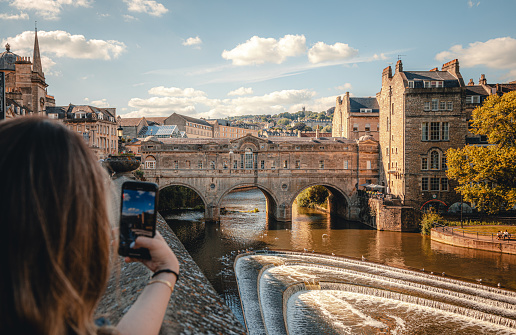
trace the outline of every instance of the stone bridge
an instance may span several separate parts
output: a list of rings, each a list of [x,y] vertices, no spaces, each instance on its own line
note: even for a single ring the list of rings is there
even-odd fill
[[[205,207],[205,220],[210,221],[218,221],[220,217],[220,209],[223,198],[229,193],[243,187],[259,188],[267,199],[267,218],[278,221],[290,221],[292,217],[292,205],[299,193],[310,186],[321,185],[329,189],[330,195],[328,204],[330,213],[338,215],[349,220],[359,220],[360,210],[357,191],[359,185],[378,182],[378,143],[370,136],[364,136],[356,141],[343,138],[304,138],[290,137],[260,138],[249,135],[236,139],[151,139],[143,142],[141,147],[142,163],[145,178],[158,184],[160,189],[173,185],[181,185],[193,189],[203,200]]]

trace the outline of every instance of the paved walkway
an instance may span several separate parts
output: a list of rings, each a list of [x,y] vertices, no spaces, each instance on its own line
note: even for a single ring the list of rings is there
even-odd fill
[[[436,227],[435,230],[446,234],[455,235],[460,236],[466,238],[475,239],[500,243],[501,242],[516,243],[516,239],[513,235],[510,239],[498,239],[495,233],[487,235],[488,234],[479,232],[478,234],[474,232],[465,232],[462,228],[454,227]]]

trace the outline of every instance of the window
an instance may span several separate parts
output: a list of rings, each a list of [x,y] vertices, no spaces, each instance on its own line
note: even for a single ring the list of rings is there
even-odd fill
[[[408,88],[414,88],[414,81],[408,81]]]
[[[480,103],[480,95],[477,95],[473,96],[466,96],[466,103],[472,104],[473,103],[477,104]]]
[[[174,161],[174,169],[178,169],[179,165],[178,161],[176,161],[178,160]]]
[[[215,168],[215,163],[216,162],[212,161],[210,163],[210,168],[214,170]]]
[[[394,104],[395,103],[392,103],[391,106],[391,114],[394,114],[394,109],[395,111]]]
[[[431,104],[432,102],[432,111],[437,111],[439,106],[439,100],[437,99],[432,99]]]
[[[319,167],[320,169],[324,169],[324,160],[320,160],[319,163]]]
[[[453,102],[449,101],[448,103],[447,101],[447,110],[453,110]]]
[[[359,129],[358,130],[359,126],[356,122],[353,126],[353,131],[357,132]]]
[[[365,127],[365,131],[368,132],[370,131],[370,124],[366,124]]]
[[[233,169],[238,169],[238,160],[234,160],[233,163]]]
[[[430,88],[431,86],[430,81],[424,81],[424,88]]]
[[[275,169],[275,161],[272,161],[271,168],[271,169]]]
[[[227,161],[223,161],[223,169],[228,169],[228,162]]]
[[[187,164],[185,164],[187,169],[190,169],[191,168],[191,164],[189,160],[188,159],[185,163]]]
[[[447,122],[442,122],[442,140],[445,141],[449,140],[449,123]]]
[[[366,169],[371,170],[371,161],[367,161],[366,164]]]
[[[444,101],[440,101],[440,108],[438,109],[442,110],[446,110],[446,102]]]
[[[296,169],[300,169],[300,160],[296,160],[295,163],[295,167]]]
[[[424,104],[424,111],[430,111],[431,109],[431,102],[429,101],[425,101]]]
[[[245,168],[248,169],[252,169],[253,167],[253,153],[248,151],[245,154]]]
[[[295,148],[296,150],[300,150],[300,146],[296,146]]]
[[[440,140],[440,123],[438,122],[431,122],[430,125],[430,141],[436,141]]]
[[[204,162],[200,161],[198,163],[198,169],[202,169],[203,167],[203,163]]]
[[[286,160],[284,160],[283,164],[283,168],[286,169],[288,169],[288,161]]]
[[[422,157],[421,162],[421,170],[427,170],[428,168],[428,161],[427,157]]]
[[[447,160],[446,156],[443,155],[441,161],[441,170],[447,170]]]
[[[260,166],[262,170],[265,169],[265,162],[266,161],[262,160],[261,159]]]
[[[148,169],[155,169],[156,167],[156,160],[155,162],[154,158],[150,158],[150,159],[148,158],[145,162],[145,168]]]
[[[430,190],[433,191],[439,191],[440,187],[440,179],[436,177],[431,177],[430,180]]]
[[[389,131],[389,119],[387,116],[386,121],[386,130]]]
[[[436,151],[432,151],[430,154],[430,169],[437,170],[439,170],[439,153]]]
[[[390,152],[389,154],[389,147],[386,147],[386,156],[389,156]]]
[[[361,113],[372,113],[372,109],[362,108],[360,110]]]
[[[348,162],[346,159],[344,162],[344,169],[348,169]]]
[[[448,191],[448,178],[441,178],[441,191]]]
[[[422,178],[421,187],[422,191],[428,191],[428,177],[424,177]]]
[[[423,124],[422,122],[422,141],[428,141],[429,138],[428,137],[429,130],[428,127],[428,122],[424,122]]]

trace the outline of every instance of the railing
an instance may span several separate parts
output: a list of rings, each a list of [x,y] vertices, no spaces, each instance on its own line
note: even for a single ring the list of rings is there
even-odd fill
[[[494,242],[497,241],[505,241],[510,242],[512,237],[511,234],[505,235],[497,233],[482,232],[478,231],[473,231],[469,229],[466,229],[458,227],[447,226],[439,225],[435,224],[434,226],[437,230],[441,230],[442,232],[449,233],[453,235],[475,239],[480,240],[485,240]]]

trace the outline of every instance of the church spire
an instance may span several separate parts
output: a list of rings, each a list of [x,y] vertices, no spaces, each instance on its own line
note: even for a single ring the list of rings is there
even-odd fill
[[[35,40],[34,44],[33,63],[33,72],[40,74],[43,78],[44,76],[42,69],[40,53],[39,48],[39,44],[37,34],[37,26],[35,29]]]

